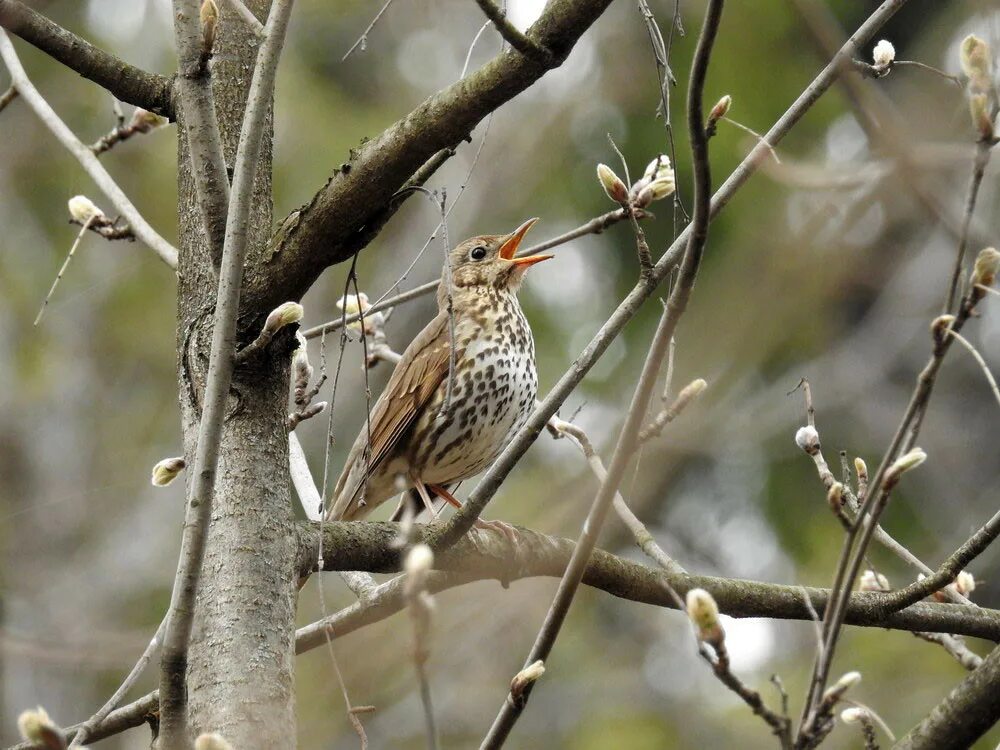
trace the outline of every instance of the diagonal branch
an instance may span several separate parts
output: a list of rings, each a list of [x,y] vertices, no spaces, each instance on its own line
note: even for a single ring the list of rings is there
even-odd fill
[[[482,478],[462,509],[449,520],[434,529],[430,543],[436,550],[452,544],[469,530],[503,481],[551,418],[627,324],[675,267],[691,236],[690,225],[675,240],[647,275],[641,278],[550,392]],[[764,142],[759,142],[716,192],[712,199],[711,210],[712,217],[722,210],[739,188],[743,186],[769,156],[769,147],[765,144],[777,145],[811,107],[833,84],[842,73],[844,59],[850,59],[908,0],[885,0],[840,49],[833,59],[806,88],[765,135]]]
[[[415,172],[436,153],[459,145],[484,117],[531,86],[549,70],[562,64],[581,35],[600,17],[612,0],[552,0],[530,31],[530,36],[551,53],[551,61],[544,63],[522,55],[501,54],[472,74],[428,98],[417,108],[364,145],[307,204],[288,216],[272,241],[268,272],[255,291],[257,305],[269,309],[282,301],[300,298],[325,267],[348,259],[361,248],[353,241],[386,207]]]
[[[16,0],[0,0],[0,25],[78,73],[108,90],[117,98],[174,120],[174,108],[172,98],[172,79],[140,69],[93,45]]]
[[[894,746],[897,750],[961,750],[972,747],[1000,718],[1000,690],[996,689],[1000,681],[1000,648],[994,648],[981,665],[953,689],[925,718]]]
[[[45,125],[76,158],[120,214],[127,220],[135,235],[148,245],[170,268],[177,268],[177,250],[171,245],[148,224],[90,149],[80,141],[59,117],[30,81],[7,34],[0,29],[0,55],[10,72],[15,88]]]
[[[534,39],[522,33],[510,22],[505,13],[491,0],[476,0],[477,5],[494,25],[501,36],[518,52],[543,64],[549,64],[552,57],[551,53]]]
[[[656,381],[678,323],[685,310],[696,279],[706,241],[710,216],[711,186],[702,97],[710,57],[721,19],[724,0],[709,0],[702,29],[694,55],[688,93],[688,124],[691,143],[695,188],[694,217],[678,281],[665,306],[637,384],[608,469],[589,511],[576,547],[524,666],[548,659],[582,579],[589,559],[595,547],[603,524],[618,492],[618,488],[638,444],[638,436],[651,400]],[[501,748],[527,703],[534,684],[529,684],[517,698],[509,693],[481,746],[485,748]],[[647,247],[642,231],[635,222],[636,239],[640,250]],[[648,274],[651,267],[647,262],[643,267],[643,275]]]

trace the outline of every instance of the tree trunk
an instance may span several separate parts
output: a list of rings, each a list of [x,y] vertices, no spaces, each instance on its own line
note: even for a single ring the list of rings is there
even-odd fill
[[[264,354],[236,370],[230,392],[206,553],[203,566],[188,665],[189,718],[193,733],[219,731],[235,747],[295,748],[294,681],[294,643],[296,538],[290,503],[286,429],[290,335],[278,336]],[[178,368],[185,456],[195,453],[217,280],[211,263],[184,136],[179,144],[179,213]],[[232,168],[257,45],[247,26],[223,3],[212,65],[213,89],[227,166]],[[254,187],[246,277],[251,280],[263,262],[263,253],[271,232],[271,128],[265,135]],[[241,309],[239,339],[244,345],[259,331],[266,311]],[[266,16],[268,0],[247,2],[259,18]]]

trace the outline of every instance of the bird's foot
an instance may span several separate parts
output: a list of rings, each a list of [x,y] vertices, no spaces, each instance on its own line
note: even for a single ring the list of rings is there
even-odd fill
[[[478,517],[474,523],[475,528],[487,531],[500,532],[516,549],[520,541],[520,535],[516,527],[506,522],[497,520],[489,521]]]

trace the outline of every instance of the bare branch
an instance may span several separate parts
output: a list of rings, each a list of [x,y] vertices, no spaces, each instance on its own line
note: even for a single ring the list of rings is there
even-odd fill
[[[941,703],[937,705],[921,723],[914,728],[893,747],[897,750],[961,750],[972,747],[976,741],[992,727],[1000,717],[1000,691],[996,688],[1000,680],[1000,649],[996,648],[984,659],[982,665],[965,678]]]
[[[7,89],[0,97],[0,113],[19,95],[17,89],[12,85],[7,88]]]
[[[243,0],[226,0],[233,9],[250,28],[258,35],[263,35],[264,31],[264,26],[243,2]]]
[[[812,622],[811,609],[821,611],[828,605],[830,590],[697,575],[672,574],[596,549],[586,566],[583,583],[620,598],[670,608],[678,606],[664,587],[664,581],[683,596],[691,588],[704,588],[715,597],[722,613],[735,617],[764,617]],[[527,577],[561,577],[574,550],[575,542],[519,527],[517,545],[504,535],[475,530],[451,547],[435,554],[435,568],[443,574],[427,582],[431,593],[478,580],[514,581]],[[953,633],[1000,642],[1000,610],[922,601],[901,611],[886,614],[883,605],[888,594],[876,592],[855,592],[850,596],[847,621],[853,625],[890,628],[896,630]],[[323,527],[324,570],[361,570],[373,573],[399,572],[404,554],[397,543],[401,525],[384,522],[326,522]],[[374,589],[364,600],[336,615],[334,633],[339,636],[401,610],[406,605],[397,578]],[[316,570],[319,523],[300,522],[299,575],[308,575]],[[297,652],[322,645],[321,626],[310,626],[308,641],[298,640]],[[428,541],[432,527],[415,525],[413,542]],[[803,601],[804,592],[811,606]]]
[[[194,608],[210,519],[226,403],[234,367],[235,342],[244,264],[248,248],[248,222],[253,183],[258,165],[265,125],[270,106],[277,66],[294,0],[275,0],[268,18],[265,39],[259,49],[248,95],[235,162],[233,200],[229,201],[206,386],[179,562],[172,594],[161,665],[160,688],[162,698],[160,744],[167,750],[187,746],[187,653],[193,622]]]
[[[612,0],[552,0],[532,28],[532,37],[553,55],[548,65],[521,55],[502,54],[472,74],[426,99],[420,106],[366,144],[329,181],[310,202],[287,217],[271,243],[268,279],[260,285],[261,305],[301,296],[326,266],[347,260],[375,235],[366,230],[424,162],[443,150],[456,148],[487,115],[535,83],[543,75],[565,59],[578,39],[603,13]]]
[[[986,141],[977,141],[961,225],[958,245],[955,262],[948,291],[943,310],[944,313],[952,312],[958,297],[961,293],[960,284],[969,237],[969,231],[980,188],[992,150],[992,144]]]
[[[710,216],[711,187],[707,145],[702,107],[702,94],[709,61],[721,18],[724,0],[709,0],[701,33],[694,56],[688,94],[688,124],[692,147],[695,193],[695,202],[690,236],[682,263],[678,282],[668,300],[655,333],[615,448],[608,471],[591,505],[576,547],[526,661],[525,666],[540,660],[547,661],[584,575],[587,564],[629,462],[638,444],[638,436],[653,393],[658,375],[694,285],[706,241]],[[533,691],[529,684],[516,699],[508,695],[481,746],[482,750],[502,747]],[[641,260],[646,243],[641,228],[634,223]],[[651,266],[643,263],[642,277],[651,277]]]
[[[623,209],[617,209],[597,217],[572,230],[549,240],[519,251],[518,257],[539,253],[589,234],[599,234],[609,227],[627,218]],[[436,291],[440,282],[436,280],[395,296],[373,304],[364,314],[375,313],[393,308]],[[353,314],[307,329],[303,333],[306,339],[311,339],[339,329],[344,325],[349,325],[360,320],[360,314]],[[639,220],[653,215],[641,209],[636,209],[634,213]]]
[[[192,164],[191,173],[194,179],[213,264],[216,270],[220,269],[226,234],[230,186],[216,113],[209,69],[205,63],[198,0],[173,0],[175,18],[174,29],[179,61],[179,69],[177,82],[179,106],[183,115],[181,119]]]
[[[494,25],[501,36],[518,52],[543,64],[549,65],[552,60],[552,54],[534,39],[518,30],[509,20],[504,12],[491,0],[476,0],[476,2],[487,17]]]
[[[646,277],[640,280],[552,389],[522,428],[482,478],[465,505],[451,520],[434,529],[432,547],[439,548],[452,544],[468,531],[507,475],[562,404],[621,331],[674,268],[688,242],[691,230],[689,226],[675,240]],[[819,74],[764,136],[768,144],[777,145],[806,112],[838,78],[842,70],[842,60],[853,55],[860,46],[866,44],[891,17],[905,4],[908,0],[885,0],[841,48],[833,59]],[[768,148],[759,143],[716,192],[712,201],[712,217],[722,210],[738,189],[746,183],[768,156]]]
[[[172,79],[142,70],[93,45],[16,0],[0,0],[0,25],[86,78],[105,88],[120,100],[146,109],[174,120],[172,96]]]
[[[0,30],[0,53],[11,74],[13,85],[44,124],[82,165],[85,170],[117,210],[128,222],[137,236],[158,254],[160,258],[172,268],[177,266],[177,250],[159,235],[144,219],[90,149],[79,140],[58,116],[29,80],[6,33]]]
[[[95,731],[120,704],[124,697],[143,673],[160,643],[166,630],[167,621],[165,616],[146,648],[132,669],[115,692],[101,708],[89,719],[80,726],[70,745],[71,748],[80,746],[94,735]]]

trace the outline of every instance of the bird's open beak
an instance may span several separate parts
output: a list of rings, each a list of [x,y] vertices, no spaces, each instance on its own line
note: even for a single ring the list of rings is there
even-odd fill
[[[504,259],[509,261],[516,265],[526,266],[534,264],[553,257],[552,255],[536,255],[517,258],[514,257],[525,235],[528,231],[538,220],[537,218],[531,218],[521,225],[505,239],[499,251],[499,256]]]

